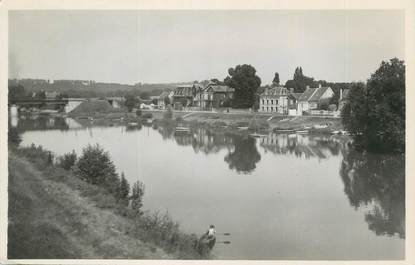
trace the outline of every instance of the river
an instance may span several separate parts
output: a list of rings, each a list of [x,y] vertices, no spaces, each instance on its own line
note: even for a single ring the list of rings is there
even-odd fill
[[[47,117],[34,120],[28,119],[12,121],[12,125],[22,130],[22,146],[41,145],[58,155],[75,150],[79,155],[84,147],[90,144],[98,144],[108,151],[119,172],[123,172],[130,183],[140,180],[145,184],[144,206],[146,210],[167,212],[177,221],[184,232],[202,234],[211,223],[217,227],[218,241],[229,240],[231,244],[216,244],[212,254],[219,259],[403,259],[405,255],[405,174],[404,159],[396,156],[361,153],[352,150],[344,137],[317,135],[283,134],[272,134],[259,138],[219,132],[203,127],[193,126],[187,131],[176,131],[174,127],[164,126],[94,126],[69,119]],[[229,232],[230,236],[220,235]]]

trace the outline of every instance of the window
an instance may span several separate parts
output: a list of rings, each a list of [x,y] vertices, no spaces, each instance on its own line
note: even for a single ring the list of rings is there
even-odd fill
[[[271,112],[273,112],[273,107],[271,107]]]
[[[277,99],[275,104],[278,105],[278,101]]]
[[[267,98],[267,104],[269,104],[269,100]]]
[[[271,104],[273,104],[273,100],[271,100]]]

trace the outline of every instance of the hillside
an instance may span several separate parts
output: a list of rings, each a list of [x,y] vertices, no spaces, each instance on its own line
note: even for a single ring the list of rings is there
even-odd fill
[[[87,198],[82,196],[78,190],[72,188],[64,182],[53,179],[46,173],[38,169],[25,159],[9,151],[9,202],[8,257],[14,259],[55,258],[123,258],[146,259],[172,259],[173,257],[151,243],[144,243],[136,238],[129,235],[130,221],[110,211],[99,208]]]

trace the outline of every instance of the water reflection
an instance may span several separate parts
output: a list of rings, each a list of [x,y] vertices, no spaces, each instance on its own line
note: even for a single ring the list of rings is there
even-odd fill
[[[298,157],[304,157],[308,159],[312,157],[317,157],[321,159],[325,159],[330,155],[335,156],[339,155],[342,145],[345,142],[330,136],[317,136],[313,135],[291,134],[271,134],[266,137],[260,139],[260,146],[264,148],[265,151],[269,151],[275,154],[285,155],[288,154],[293,154]]]
[[[261,157],[257,149],[256,144],[256,140],[253,138],[248,136],[244,136],[234,135],[234,150],[230,152],[225,156],[224,160],[229,164],[229,168],[235,170],[240,173],[249,173],[253,171],[256,167],[256,163],[260,161]]]
[[[369,209],[365,215],[365,219],[368,224],[370,230],[374,231],[377,235],[398,235],[402,238],[405,238],[405,163],[404,156],[396,155],[383,155],[367,153],[362,153],[352,150],[345,149],[341,165],[340,174],[344,184],[344,191],[348,198],[351,205],[356,208],[364,206]]]
[[[51,130],[55,129],[62,130],[67,130],[70,128],[68,123],[64,117],[56,116],[42,115],[38,115],[40,116],[21,116],[14,122],[18,124],[14,127],[16,127],[20,130],[24,131],[39,130]],[[75,123],[75,121],[72,122]]]

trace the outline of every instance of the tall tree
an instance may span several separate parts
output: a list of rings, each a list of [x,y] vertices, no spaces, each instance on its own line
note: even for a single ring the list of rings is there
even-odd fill
[[[274,78],[272,82],[274,85],[278,86],[280,82],[279,74],[277,71],[274,76]]]
[[[393,151],[404,152],[405,146],[405,67],[404,62],[396,58],[394,58],[387,62],[382,61],[381,65],[371,76],[368,80],[365,88],[361,86],[352,88],[349,93],[349,100],[342,112],[342,117],[345,126],[355,138],[355,142],[370,150],[381,151]]]
[[[128,206],[129,200],[130,185],[129,184],[125,177],[124,173],[121,173],[121,177],[119,189],[118,195],[118,199],[123,205]]]
[[[141,181],[137,180],[138,181],[134,183],[132,189],[132,193],[131,198],[132,202],[131,206],[134,213],[134,214],[139,215],[141,215],[143,212],[141,208],[142,208],[143,204],[143,198],[145,189],[144,185]]]
[[[256,75],[256,70],[253,66],[246,64],[238,65],[234,68],[230,68],[228,71],[229,76],[224,79],[225,84],[235,89],[234,98],[234,102],[233,100],[234,107],[241,108],[249,108],[253,106],[255,101],[255,95],[261,83],[261,79]]]
[[[133,95],[131,94],[127,94],[129,95],[126,95],[124,104],[128,111],[131,112],[134,107],[138,104],[138,99]]]
[[[315,85],[315,83],[314,78],[305,76],[303,73],[302,67],[296,67],[293,77],[293,79],[289,80],[287,80],[285,86],[288,88],[294,88],[295,93],[300,93],[304,92],[307,86],[311,86]]]

